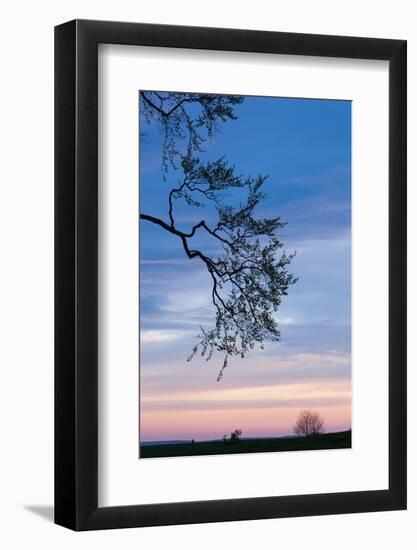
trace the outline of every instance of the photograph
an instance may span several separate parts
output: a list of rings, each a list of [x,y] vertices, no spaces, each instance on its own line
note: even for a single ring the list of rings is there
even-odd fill
[[[345,449],[351,445],[351,100],[251,96],[154,90],[139,90],[139,226],[140,320],[139,459],[220,454]]]

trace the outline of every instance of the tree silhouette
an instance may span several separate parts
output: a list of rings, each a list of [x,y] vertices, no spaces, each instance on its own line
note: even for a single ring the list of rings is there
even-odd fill
[[[241,429],[236,429],[230,433],[230,437],[228,439],[226,434],[224,435],[222,439],[224,444],[231,444],[239,442],[240,439],[243,433]]]
[[[243,432],[242,431],[241,429],[237,429],[230,433],[230,441],[231,443],[235,443],[239,441]]]
[[[299,436],[312,436],[317,435],[323,431],[324,427],[324,422],[322,418],[319,413],[309,410],[302,410],[299,414],[296,425],[294,427],[294,433]]]
[[[280,341],[280,332],[275,316],[283,296],[297,279],[286,270],[294,255],[278,252],[283,246],[276,233],[287,224],[280,218],[255,218],[255,209],[266,196],[262,189],[267,176],[242,176],[222,157],[213,161],[201,160],[204,143],[215,135],[220,124],[237,118],[233,108],[242,103],[244,98],[237,96],[163,92],[140,92],[140,108],[144,124],[159,123],[163,137],[162,160],[162,177],[167,182],[170,170],[174,170],[178,183],[170,186],[167,196],[167,218],[163,219],[144,212],[140,212],[140,219],[154,224],[178,238],[187,258],[201,261],[206,267],[211,285],[211,298],[215,311],[215,325],[210,330],[201,326],[197,344],[193,348],[188,361],[198,352],[208,360],[217,352],[223,354],[223,363],[217,379],[221,379],[230,355],[243,357],[258,343],[262,348],[265,340]],[[191,207],[211,207],[216,214],[216,221],[210,224],[201,218],[187,230],[178,228],[175,215],[175,204],[182,201]],[[205,250],[192,246],[192,238],[201,233],[211,238],[213,244]],[[239,189],[240,204],[226,203],[227,197]]]

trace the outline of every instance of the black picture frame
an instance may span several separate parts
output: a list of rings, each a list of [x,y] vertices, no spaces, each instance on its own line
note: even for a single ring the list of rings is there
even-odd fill
[[[55,510],[55,523],[76,530],[86,530],[270,518],[394,510],[406,509],[406,41],[228,29],[187,27],[98,21],[74,20],[55,27]],[[98,288],[98,45],[103,43],[328,57],[385,60],[389,61],[389,488],[385,490],[236,499],[110,507],[98,507]]]

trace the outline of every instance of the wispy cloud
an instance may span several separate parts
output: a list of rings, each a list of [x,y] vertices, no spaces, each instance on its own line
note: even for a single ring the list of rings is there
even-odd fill
[[[182,266],[186,265],[189,266],[190,264],[189,260],[183,259],[166,259],[160,258],[162,259],[141,259],[140,264],[141,262],[141,266],[154,265],[169,265]]]
[[[178,389],[173,391],[144,395],[142,402],[143,408],[147,409],[149,405],[157,406],[170,404],[180,408],[183,404],[191,405],[198,410],[203,402],[205,408],[214,408],[219,405],[236,408],[241,408],[249,405],[255,408],[277,406],[281,403],[287,405],[294,403],[297,406],[319,400],[323,403],[328,399],[333,404],[346,404],[346,400],[350,399],[350,381],[335,379],[324,386],[320,382],[314,381],[256,386],[232,388],[201,389],[192,391]]]
[[[177,394],[212,391],[221,393],[225,391],[265,391],[258,388],[271,387],[290,387],[315,384],[323,388],[327,385],[343,383],[350,380],[350,366],[351,358],[349,353],[303,353],[285,356],[274,355],[270,356],[257,352],[244,359],[232,358],[226,374],[220,383],[216,382],[216,377],[220,364],[214,359],[208,362],[198,357],[190,363],[186,362],[185,358],[181,361],[162,358],[157,362],[143,369],[141,378],[143,394],[146,398],[168,393]]]
[[[172,342],[179,339],[184,338],[184,333],[179,331],[159,330],[142,330],[140,336],[141,344],[158,344],[164,342]]]

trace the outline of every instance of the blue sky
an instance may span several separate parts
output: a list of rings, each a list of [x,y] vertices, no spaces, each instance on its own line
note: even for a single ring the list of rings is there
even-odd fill
[[[266,343],[264,351],[256,350],[243,359],[233,358],[221,382],[215,382],[222,358],[214,358],[208,362],[199,358],[186,362],[200,324],[210,328],[215,313],[211,305],[207,270],[196,260],[190,261],[185,256],[179,239],[147,221],[140,224],[141,358],[141,433],[143,439],[211,438],[240,426],[246,435],[277,435],[291,432],[293,419],[300,408],[315,408],[323,411],[328,430],[350,427],[350,350],[351,188],[351,103],[347,101],[246,97],[243,103],[235,108],[237,120],[222,124],[214,138],[205,145],[204,160],[224,156],[241,175],[269,175],[264,187],[267,198],[257,209],[258,216],[281,216],[288,224],[279,232],[286,252],[298,252],[289,268],[299,279],[283,300],[278,316],[281,326],[281,343]],[[164,182],[161,167],[162,134],[156,123],[146,126],[141,120],[145,132],[140,141],[140,211],[167,219],[167,196],[172,184],[177,184],[181,174],[171,171]],[[190,228],[203,217],[201,212],[177,201],[175,208],[179,228]],[[200,421],[190,422],[190,411]],[[213,213],[205,212],[204,217],[209,222]]]

